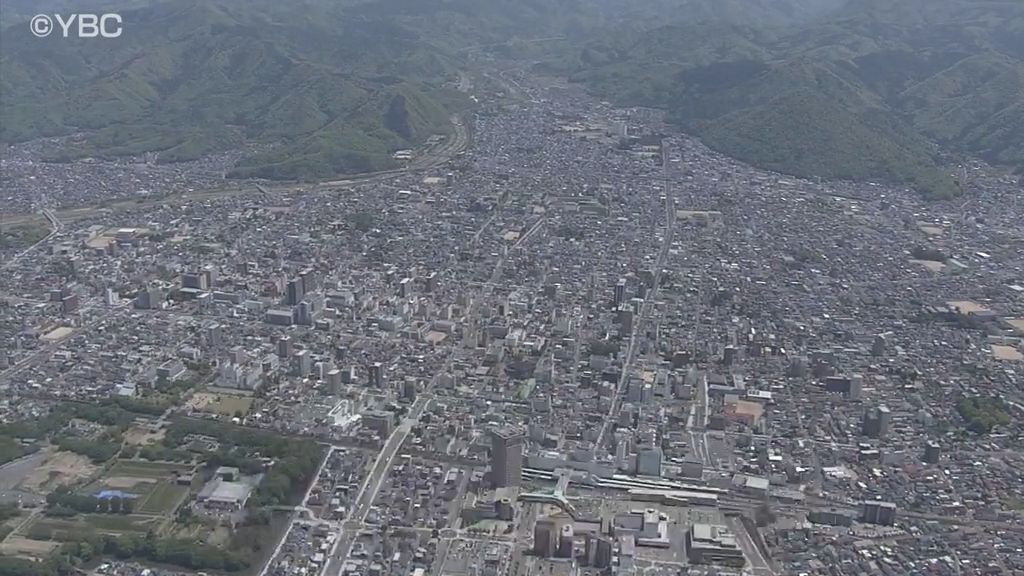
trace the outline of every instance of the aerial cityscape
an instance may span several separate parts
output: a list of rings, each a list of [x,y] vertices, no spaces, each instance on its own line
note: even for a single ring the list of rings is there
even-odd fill
[[[834,178],[777,169],[713,147],[662,108],[628,104],[519,58],[478,47],[463,50],[464,66],[444,80],[458,106],[444,113],[444,127],[389,152],[390,161],[324,178],[272,178],[264,167],[237,174],[247,158],[267,158],[281,147],[256,140],[168,163],[152,152],[53,158],[81,143],[81,135],[53,133],[4,141],[0,171],[0,574],[15,576],[97,575],[396,576],[1024,575],[1024,188],[1021,176],[990,157],[964,155],[944,167],[958,191],[949,197],[915,186],[916,179]]]

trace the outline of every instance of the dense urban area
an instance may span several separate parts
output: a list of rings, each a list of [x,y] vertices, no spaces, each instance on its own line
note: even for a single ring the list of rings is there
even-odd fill
[[[615,108],[562,81],[506,67],[503,72],[462,78],[459,88],[479,103],[424,147],[396,154],[408,168],[315,185],[224,180],[235,152],[179,164],[156,164],[145,158],[41,163],[41,150],[63,145],[60,138],[10,146],[5,150],[0,288],[0,573],[27,576],[73,573],[118,576],[224,573],[257,576],[852,575],[1024,575],[1024,196],[1017,178],[978,162],[951,167],[964,191],[955,200],[927,201],[910,189],[881,184],[807,180],[748,167],[667,126],[658,110]]]

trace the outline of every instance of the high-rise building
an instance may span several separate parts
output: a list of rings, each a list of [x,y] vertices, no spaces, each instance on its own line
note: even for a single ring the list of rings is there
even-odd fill
[[[559,534],[559,538],[557,554],[558,558],[573,558],[575,537],[573,525],[568,522],[560,527]]]
[[[883,439],[887,434],[890,426],[891,416],[891,412],[886,406],[882,405],[870,410],[865,413],[862,425],[862,435],[872,438]]]
[[[515,486],[519,486],[521,482],[523,454],[525,436],[520,430],[510,427],[495,430],[491,432],[491,479],[492,487],[497,488]]]
[[[369,368],[369,385],[378,388],[383,386],[383,364],[379,362],[375,362]]]
[[[888,433],[890,428],[891,418],[891,411],[887,406],[883,405],[877,408],[879,424],[879,431],[878,438],[884,438]]]
[[[866,523],[887,526],[891,526],[895,523],[896,511],[897,509],[895,504],[890,502],[872,501],[864,502],[862,519]]]
[[[735,361],[738,353],[738,349],[734,346],[730,345],[726,346],[723,352],[723,364],[726,366],[731,366]]]
[[[302,280],[298,278],[288,281],[286,289],[286,293],[285,304],[293,306],[298,304],[302,299],[304,295]]]
[[[558,552],[560,532],[560,522],[553,518],[549,517],[543,517],[536,520],[534,531],[534,554],[539,557],[544,558],[551,558]]]
[[[413,279],[409,277],[406,277],[399,281],[398,292],[399,296],[404,298],[412,296]]]
[[[413,378],[408,378],[403,381],[402,394],[402,398],[409,401],[415,401],[417,393],[417,381]]]
[[[313,304],[306,300],[302,300],[297,307],[297,324],[308,326],[312,326],[315,321]]]
[[[291,357],[292,351],[292,342],[290,336],[283,336],[278,340],[277,347],[277,356],[283,360],[286,360]]]
[[[925,463],[932,464],[938,464],[941,457],[941,446],[935,442],[928,442],[925,448],[923,459]]]
[[[850,378],[850,385],[848,394],[848,398],[852,400],[859,400],[861,397],[863,389],[863,376],[860,374],[853,374]]]
[[[610,567],[613,560],[613,545],[611,540],[602,536],[596,537],[595,554],[593,566],[597,568],[604,569]]]
[[[298,280],[300,283],[303,297],[317,290],[318,286],[316,276],[312,269],[306,269],[300,273]]]
[[[879,334],[874,337],[871,354],[876,357],[885,355],[888,347],[887,338],[885,334]]]
[[[210,349],[215,351],[222,345],[223,337],[223,330],[221,324],[215,322],[205,326],[204,328],[203,337],[205,345]]]
[[[625,300],[627,282],[625,278],[620,278],[614,288],[613,301],[613,309],[618,309],[622,305]]]
[[[661,476],[662,452],[660,448],[655,446],[642,448],[638,451],[636,459],[636,474],[643,476]]]
[[[155,309],[162,308],[164,304],[164,293],[158,288],[146,288],[139,292],[134,303],[135,308],[140,309]]]
[[[336,395],[340,393],[342,382],[342,371],[336,368],[331,370],[327,373],[327,390],[329,394]]]
[[[293,364],[293,372],[300,377],[305,377],[309,375],[312,369],[312,356],[308,350],[300,350],[295,353],[292,360]]]

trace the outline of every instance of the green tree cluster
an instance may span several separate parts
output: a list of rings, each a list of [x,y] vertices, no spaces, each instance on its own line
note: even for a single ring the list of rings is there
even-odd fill
[[[991,396],[976,396],[961,399],[957,404],[957,411],[967,424],[967,428],[973,432],[980,434],[988,434],[996,427],[1010,424],[1011,418],[1006,404],[1002,399]]]
[[[70,516],[80,513],[96,513],[129,514],[134,511],[134,500],[130,498],[115,497],[107,498],[100,498],[90,495],[76,493],[68,487],[60,487],[46,497],[47,505],[47,515],[54,516]]]

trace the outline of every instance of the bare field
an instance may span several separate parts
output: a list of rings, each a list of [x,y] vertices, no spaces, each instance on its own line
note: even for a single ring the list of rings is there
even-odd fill
[[[945,264],[941,262],[928,260],[922,260],[912,259],[911,262],[923,266],[929,270],[933,272],[939,272],[946,268]]]
[[[216,413],[227,416],[234,416],[238,411],[246,415],[254,402],[253,398],[246,396],[240,396],[218,393],[205,392],[193,394],[188,403],[188,407],[194,410]]]
[[[954,308],[961,314],[969,314],[988,311],[988,309],[982,305],[972,301],[951,301],[946,304]]]
[[[99,468],[91,463],[87,457],[70,452],[62,451],[56,451],[49,454],[40,466],[32,471],[20,486],[25,490],[42,494],[48,493],[58,486],[64,484],[72,484],[79,480],[92,476]]]
[[[12,534],[0,546],[0,554],[33,558],[45,558],[54,549],[60,545],[58,542],[46,541],[39,541]]]
[[[993,356],[998,360],[1007,361],[1024,361],[1024,353],[1022,353],[1017,349],[1011,346],[994,345],[991,347]]]
[[[125,443],[135,445],[146,445],[160,442],[166,434],[166,431],[162,429],[158,431],[152,431],[140,426],[133,426],[126,431],[125,436]]]

